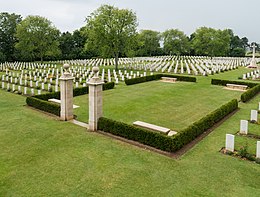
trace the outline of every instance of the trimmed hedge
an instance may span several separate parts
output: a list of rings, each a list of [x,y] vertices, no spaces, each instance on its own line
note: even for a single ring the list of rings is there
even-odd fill
[[[253,98],[256,95],[260,92],[260,85],[259,83],[255,83],[239,81],[233,81],[217,79],[212,79],[211,82],[212,85],[218,85],[227,86],[225,85],[229,83],[234,84],[242,85],[246,85],[251,89],[249,89],[241,95],[241,100],[242,102],[246,102]]]
[[[161,79],[161,77],[166,77],[177,78],[178,82],[179,81],[196,82],[196,77],[184,76],[178,75],[162,74],[157,74],[153,75],[147,76],[135,78],[130,79],[126,79],[125,82],[126,85],[132,85],[136,84],[150,81],[157,80]]]
[[[48,99],[54,98],[56,99],[60,99],[60,92],[53,92],[55,93],[50,93],[39,95],[28,97],[26,99],[26,104],[30,106],[46,112],[51,113],[55,115],[60,116],[60,105],[50,102],[48,102]],[[88,87],[79,87],[81,88],[77,88],[73,89],[73,97],[79,96],[81,95],[88,94]],[[115,84],[114,82],[111,82],[103,84],[103,88],[104,92],[106,90],[113,89]]]
[[[99,119],[98,124],[98,129],[107,132],[132,140],[166,151],[173,152],[178,150],[204,132],[222,119],[229,114],[238,108],[238,100],[234,99],[209,114],[193,124],[177,133],[175,136],[169,137],[165,135],[145,129],[140,128],[120,122],[113,120],[108,119],[103,117]]]
[[[217,85],[226,86],[226,84],[232,84],[245,85],[249,87],[249,88],[253,88],[253,87],[258,85],[258,83],[254,83],[241,81],[232,81],[228,80],[216,79],[212,79],[211,82],[212,85]]]
[[[252,88],[248,90],[241,95],[241,100],[242,102],[246,102],[250,100],[251,99],[260,92],[260,84],[256,86],[255,86]]]
[[[101,117],[98,122],[98,129],[103,131],[106,132],[111,133],[118,136],[126,138],[130,140],[137,141],[143,144],[151,146],[165,151],[172,152],[174,151],[174,146],[175,148],[174,142],[171,137],[168,137],[165,135],[145,129],[136,127],[128,124],[109,119],[102,117]]]
[[[61,111],[60,105],[43,100],[39,99],[35,97],[27,97],[26,100],[27,105],[28,105],[37,109],[48,112],[49,113],[51,113],[55,115],[60,116],[60,109]]]

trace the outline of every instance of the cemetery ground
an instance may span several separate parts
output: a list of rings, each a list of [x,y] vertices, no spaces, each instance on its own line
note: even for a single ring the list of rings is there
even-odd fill
[[[1,148],[0,157],[0,196],[145,196],[260,196],[259,181],[260,166],[252,162],[246,161],[220,153],[220,149],[225,145],[225,133],[237,134],[239,127],[239,120],[250,118],[250,110],[256,108],[260,98],[259,94],[248,103],[239,103],[240,110],[218,127],[199,143],[180,158],[174,159],[118,141],[96,133],[87,132],[84,128],[74,125],[68,122],[63,122],[54,117],[25,106],[25,97],[0,90],[0,144]],[[126,88],[120,85],[113,90],[104,91],[104,116],[108,115],[116,103],[129,102],[129,105],[121,110],[141,110],[143,106],[134,106],[133,103],[145,101],[141,100],[144,95],[149,98],[143,105],[152,105],[164,96],[168,101],[166,108],[170,106],[176,107],[165,94],[161,96],[155,95],[156,91],[165,91],[169,94],[180,96],[188,96],[184,99],[173,99],[186,110],[191,110],[186,106],[188,98],[194,101],[190,107],[197,113],[191,119],[185,122],[188,117],[184,114],[173,114],[181,123],[175,128],[183,128],[189,121],[193,121],[201,116],[233,98],[238,98],[241,92],[224,90],[222,86],[210,86],[210,78],[218,78],[236,80],[238,76],[245,72],[244,67],[239,69],[210,77],[198,77],[198,83],[181,82],[173,84],[158,82],[151,82],[130,86]],[[249,150],[254,154],[255,140],[236,136],[236,150],[245,141],[249,141]],[[157,120],[168,115],[163,112],[154,111],[153,116],[157,116]],[[87,101],[87,96],[83,97],[80,96],[78,101],[75,97],[75,104],[82,102],[82,107]],[[249,132],[260,133],[253,125],[249,125]],[[125,113],[114,109],[113,113],[119,118]],[[207,99],[200,100],[198,95],[208,97],[212,102],[212,107]],[[127,93],[127,101],[116,97],[121,95]],[[164,102],[158,102],[155,107],[160,109]],[[111,107],[106,107],[106,100],[110,101]],[[149,84],[162,89],[150,88]],[[141,90],[142,94],[138,93],[138,86]],[[201,104],[206,104],[205,110]],[[176,92],[170,90],[172,86]],[[125,119],[130,123],[132,120]]]
[[[242,93],[238,91],[232,91],[223,89],[223,86],[216,86],[209,84],[212,78],[235,80],[238,80],[238,77],[250,69],[240,68],[233,71],[226,72],[222,74],[218,74],[207,77],[197,77],[198,81],[197,83],[187,82],[167,83],[159,81],[155,81],[128,86],[124,84],[117,85],[115,89],[106,91],[103,93],[104,97],[103,101],[104,103],[104,117],[105,117],[130,124],[138,120],[165,127],[178,131],[188,126],[205,115],[213,111],[222,105],[234,98],[239,100]],[[74,113],[81,122],[88,122],[88,95],[82,95],[84,96],[74,97],[74,104],[82,107],[75,109]]]

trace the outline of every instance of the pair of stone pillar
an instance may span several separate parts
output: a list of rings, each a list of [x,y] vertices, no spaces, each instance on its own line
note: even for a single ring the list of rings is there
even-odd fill
[[[93,70],[94,73],[94,77],[90,79],[88,83],[89,87],[89,130],[92,131],[97,131],[97,127],[98,119],[103,116],[102,115],[102,91],[103,83],[98,76],[99,67],[94,67]],[[69,72],[68,69],[69,69],[69,65],[68,64],[64,64],[63,68],[64,66],[65,71],[61,77],[60,80],[60,91],[61,107],[60,118],[65,121],[74,119],[73,118],[73,78]]]

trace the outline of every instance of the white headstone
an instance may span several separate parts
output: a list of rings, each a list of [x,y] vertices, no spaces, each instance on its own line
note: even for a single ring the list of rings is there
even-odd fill
[[[257,145],[256,154],[256,158],[260,158],[260,141],[257,141]]]
[[[27,92],[27,87],[24,87],[24,93],[26,96]]]
[[[258,111],[256,110],[251,110],[251,116],[250,121],[255,122],[259,121],[258,120],[258,116],[257,118],[258,114]]]
[[[240,133],[242,134],[246,134],[247,136],[248,130],[248,121],[246,120],[240,120]]]
[[[234,152],[234,142],[235,136],[231,134],[226,134],[226,142],[225,146],[226,150],[233,152]]]

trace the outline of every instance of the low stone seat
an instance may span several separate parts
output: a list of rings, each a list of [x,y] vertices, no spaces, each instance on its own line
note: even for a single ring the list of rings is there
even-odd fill
[[[61,100],[52,98],[53,99],[48,99],[49,103],[50,102],[61,104]],[[80,107],[76,105],[73,105],[73,109],[78,108]]]
[[[161,80],[164,82],[170,82],[175,83],[177,80],[177,78],[165,77],[161,77]]]
[[[228,89],[239,90],[246,90],[248,86],[244,85],[232,84],[226,84],[226,86]]]
[[[158,132],[165,134],[169,136],[172,136],[178,133],[174,131],[172,131],[168,128],[163,127],[155,125],[140,121],[136,121],[132,123],[134,124],[133,125],[147,129],[148,129]]]

